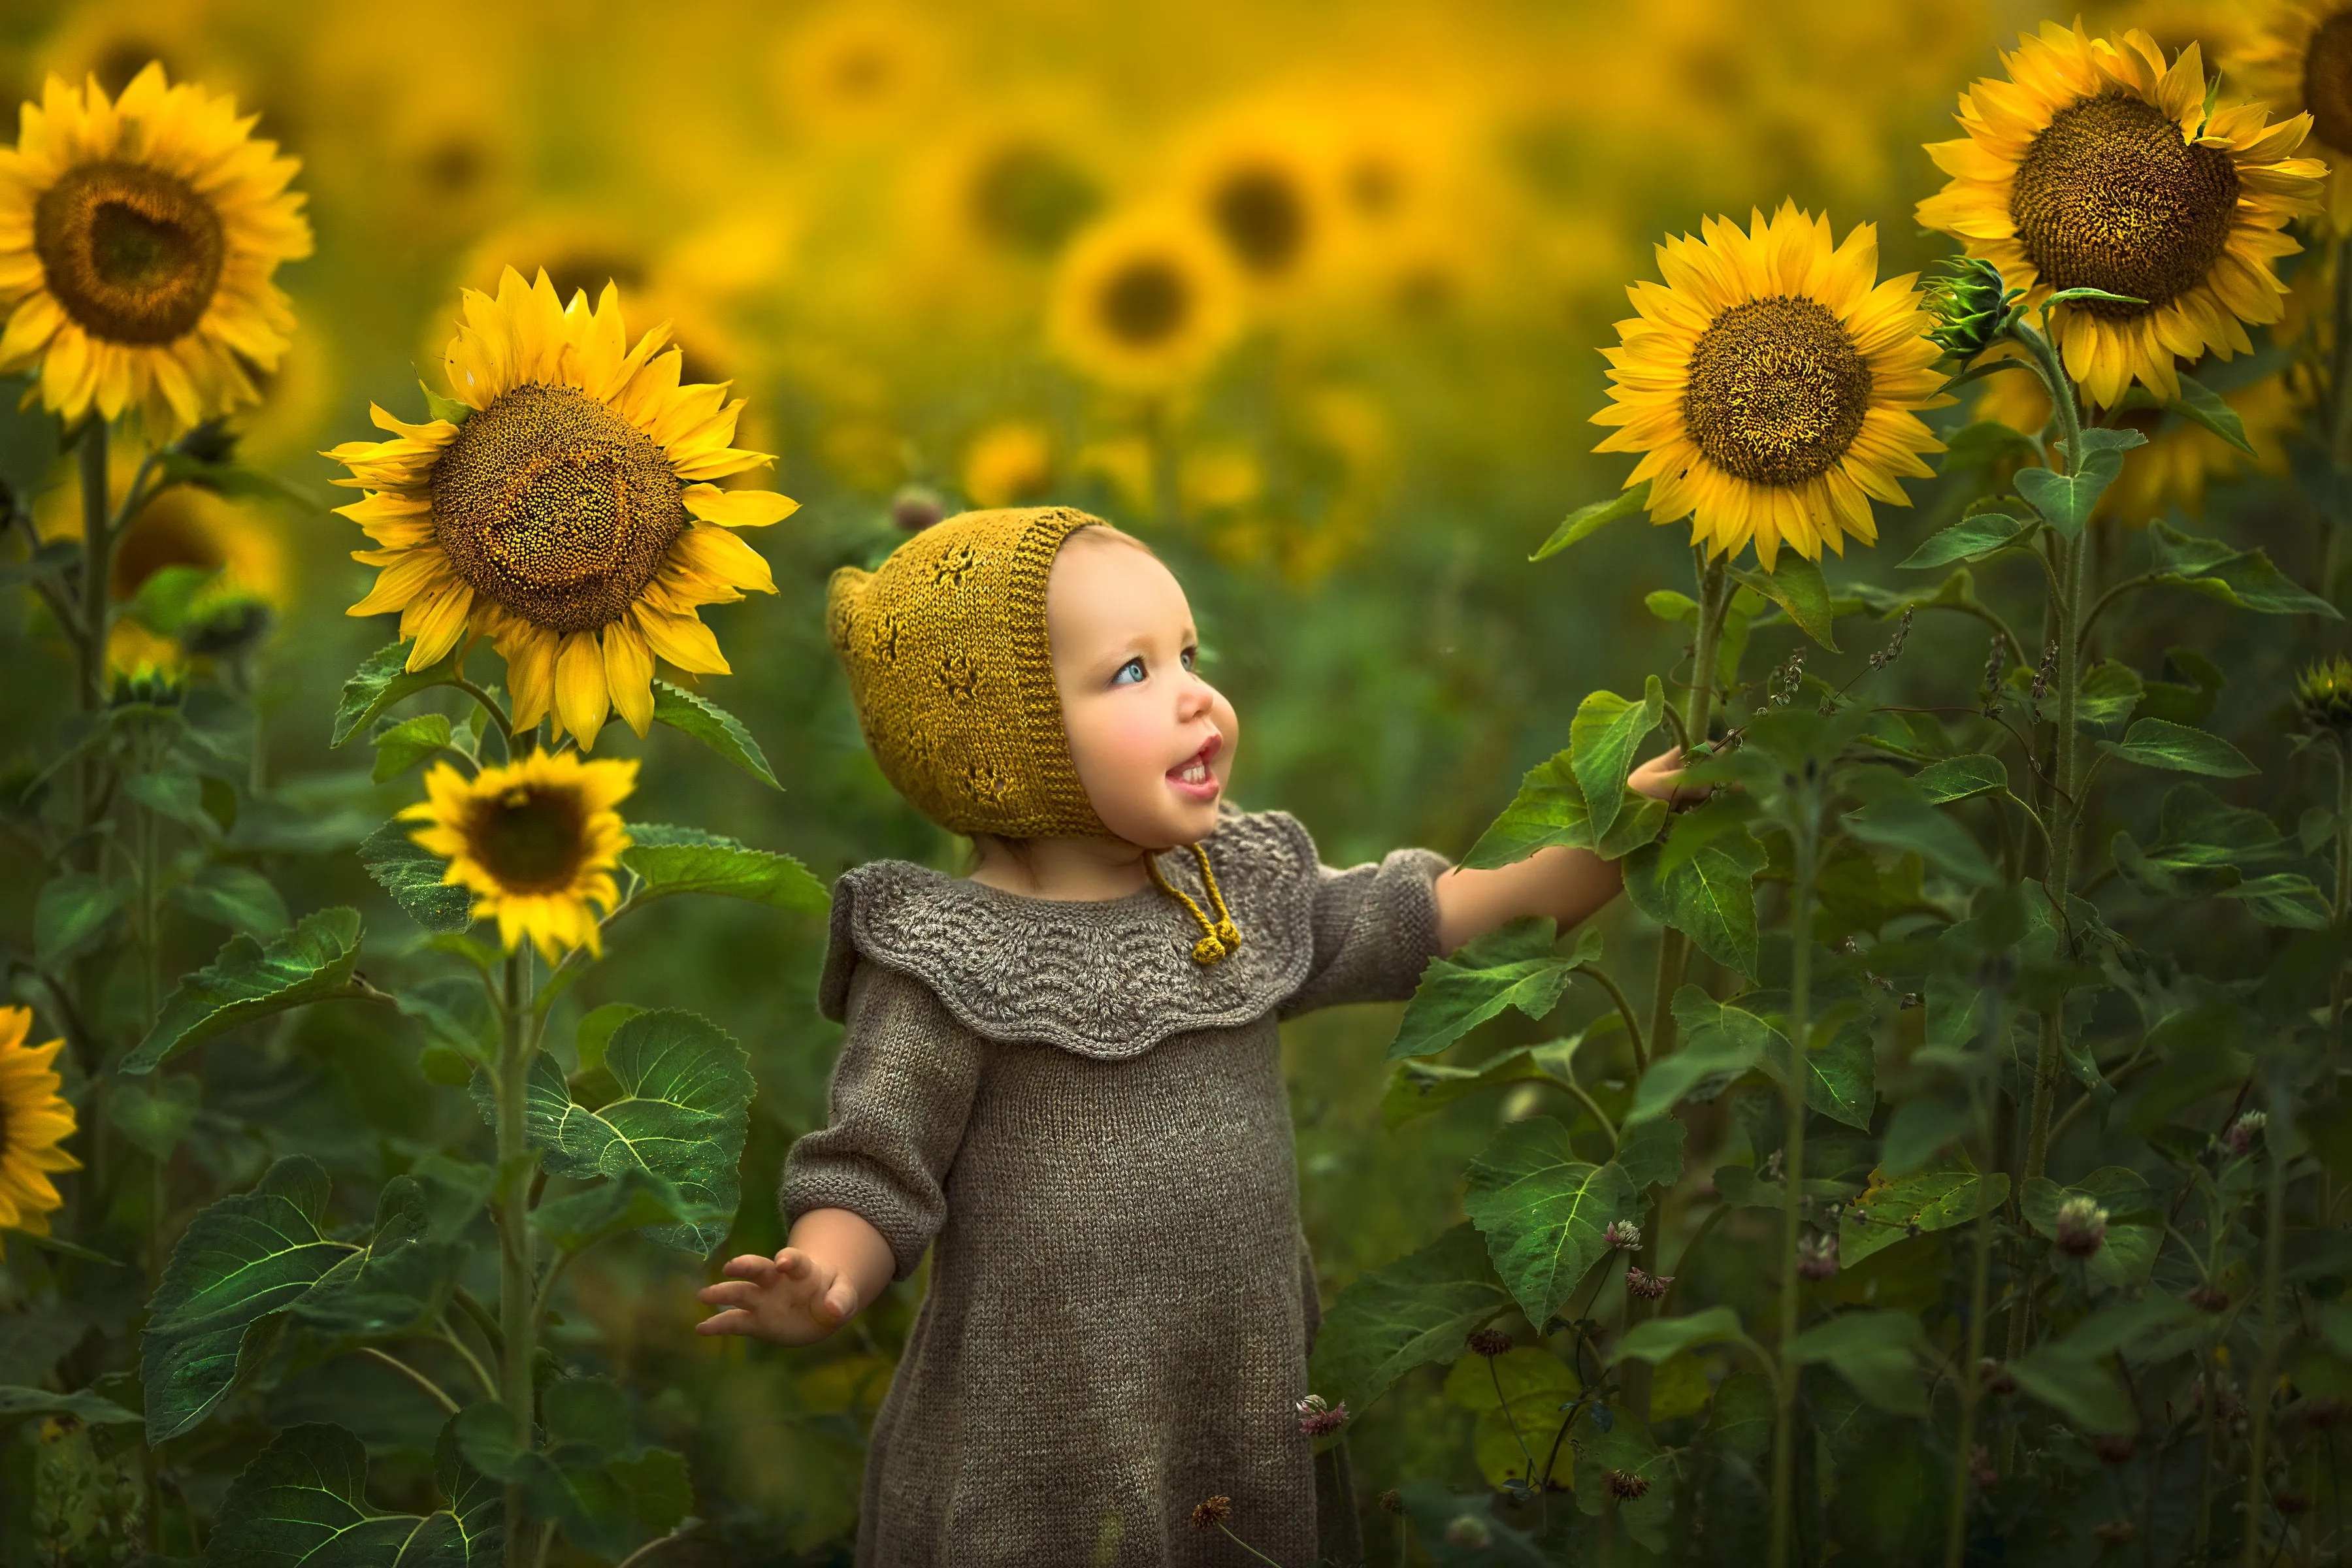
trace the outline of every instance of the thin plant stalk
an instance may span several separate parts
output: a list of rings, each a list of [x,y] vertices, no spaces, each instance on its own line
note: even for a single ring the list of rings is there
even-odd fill
[[[1785,1191],[1773,1457],[1771,1568],[1789,1568],[1794,1546],[1794,1408],[1799,1377],[1787,1356],[1801,1309],[1799,1264],[1803,1215],[1805,1095],[1810,1026],[1811,939],[1816,889],[1816,784],[1811,777],[1799,781],[1793,792],[1797,809],[1792,827],[1791,958],[1789,1027],[1790,1059],[1783,1085],[1785,1132],[1783,1177]]]
[[[1961,1406],[1948,1514],[1945,1568],[1961,1568],[1965,1551],[1969,1489],[1971,1484],[1977,1415],[1983,1391],[1981,1366],[1985,1346],[1985,1321],[1989,1304],[1992,1244],[1990,1186],[1991,1128],[1981,1083],[1972,1088],[1980,1151],[1972,1238],[1975,1249],[1963,1374],[1959,1382]],[[1995,989],[1990,995],[1987,1037],[1990,1042],[1999,1042],[2001,993]]]
[[[529,1209],[529,1185],[522,1169],[527,1154],[525,1098],[535,1033],[529,1001],[528,952],[509,952],[503,968],[500,1002],[501,1045],[497,1082],[498,1222],[501,1238],[500,1329],[500,1394],[518,1424],[524,1446],[531,1446],[533,1423],[532,1377],[536,1321]],[[525,1501],[520,1483],[509,1483],[505,1491],[506,1559],[509,1568],[526,1568],[530,1553]]]
[[[2277,1308],[2284,1245],[2285,1193],[2284,1163],[2275,1144],[2268,1150],[2262,1281],[2262,1340],[2256,1376],[2249,1392],[2251,1426],[2243,1515],[2242,1565],[2251,1568],[2263,1559],[2259,1545],[2266,1492],[2265,1470],[2271,1412],[2278,1374],[2280,1328]],[[2269,1096],[2272,1121],[2292,1114],[2293,1107],[2284,1095],[2275,1090]]]

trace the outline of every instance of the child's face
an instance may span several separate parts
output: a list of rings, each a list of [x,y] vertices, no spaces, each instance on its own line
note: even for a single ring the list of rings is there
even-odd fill
[[[1197,637],[1184,593],[1167,567],[1145,552],[1114,539],[1090,539],[1083,529],[1063,545],[1049,575],[1046,617],[1055,677],[1075,766],[1097,816],[1116,837],[1152,849],[1198,840],[1213,830],[1238,740],[1238,718],[1224,697],[1192,671]]]

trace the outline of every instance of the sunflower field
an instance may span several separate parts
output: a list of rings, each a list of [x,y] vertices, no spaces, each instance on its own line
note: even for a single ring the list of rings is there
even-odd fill
[[[1570,845],[1621,864],[1625,896],[1575,930],[1522,921],[1431,963],[1410,1004],[1328,1011],[1285,1026],[1302,1207],[1323,1310],[1298,1429],[1342,1484],[1322,1563],[2322,1564],[2352,1557],[2352,0],[2146,0],[2053,16],[2005,0],[1071,4],[1037,0],[353,5],[351,0],[13,0],[1,25],[0,499],[0,1564],[348,1568],[852,1563],[866,1434],[924,1293],[920,1274],[805,1349],[694,1334],[718,1260],[783,1245],[772,1193],[787,1148],[823,1121],[840,1033],[814,1003],[833,877],[886,856],[963,871],[969,850],[893,795],[866,751],[823,622],[826,576],[964,507],[1067,502],[1135,531],[1185,583],[1213,679],[1248,721],[1238,799],[1296,813],[1336,867],[1418,844],[1480,868]],[[1260,1562],[1247,1512],[1209,1497],[1154,1543],[1107,1533],[1100,1563]],[[1672,812],[1625,780],[1671,743],[1706,803]]]

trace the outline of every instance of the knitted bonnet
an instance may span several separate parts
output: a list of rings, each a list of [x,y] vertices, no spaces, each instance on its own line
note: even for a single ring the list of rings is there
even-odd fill
[[[1108,836],[1081,784],[1069,749],[1052,661],[1045,614],[1047,583],[1056,553],[1069,534],[1103,521],[1068,507],[970,510],[943,520],[903,541],[873,573],[845,565],[829,579],[828,638],[845,668],[865,740],[889,784],[924,816],[951,832],[1016,837]],[[1213,963],[1240,941],[1200,846],[1192,850],[1218,918],[1212,921],[1191,897],[1169,884],[1152,857],[1145,862],[1156,886],[1185,905],[1204,931],[1193,956]]]

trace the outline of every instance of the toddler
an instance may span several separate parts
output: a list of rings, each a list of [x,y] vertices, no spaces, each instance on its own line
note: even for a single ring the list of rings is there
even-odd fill
[[[1283,811],[1241,812],[1225,798],[1241,729],[1231,703],[1195,671],[1196,632],[1181,586],[1146,545],[1083,512],[1043,507],[962,513],[910,537],[873,574],[845,567],[832,581],[828,621],[872,753],[897,790],[940,826],[972,837],[978,864],[967,879],[891,859],[853,868],[837,880],[818,1005],[847,1029],[830,1089],[831,1124],[794,1144],[781,1184],[791,1243],[772,1258],[738,1257],[700,1299],[719,1310],[698,1328],[800,1345],[825,1337],[933,1250],[929,1287],[871,1432],[856,1553],[860,1566],[1163,1564],[1246,1562],[1227,1535],[1190,1529],[1194,1504],[1222,1494],[1250,1545],[1286,1565],[1361,1557],[1332,1473],[1298,1426],[1318,1301],[1302,1225],[1276,1022],[1335,1003],[1409,998],[1427,962],[1512,919],[1541,915],[1572,926],[1620,890],[1619,869],[1588,851],[1554,848],[1498,870],[1460,870],[1422,847],[1342,870],[1321,865],[1307,829]],[[1672,793],[1672,752],[1635,773],[1636,789]]]

